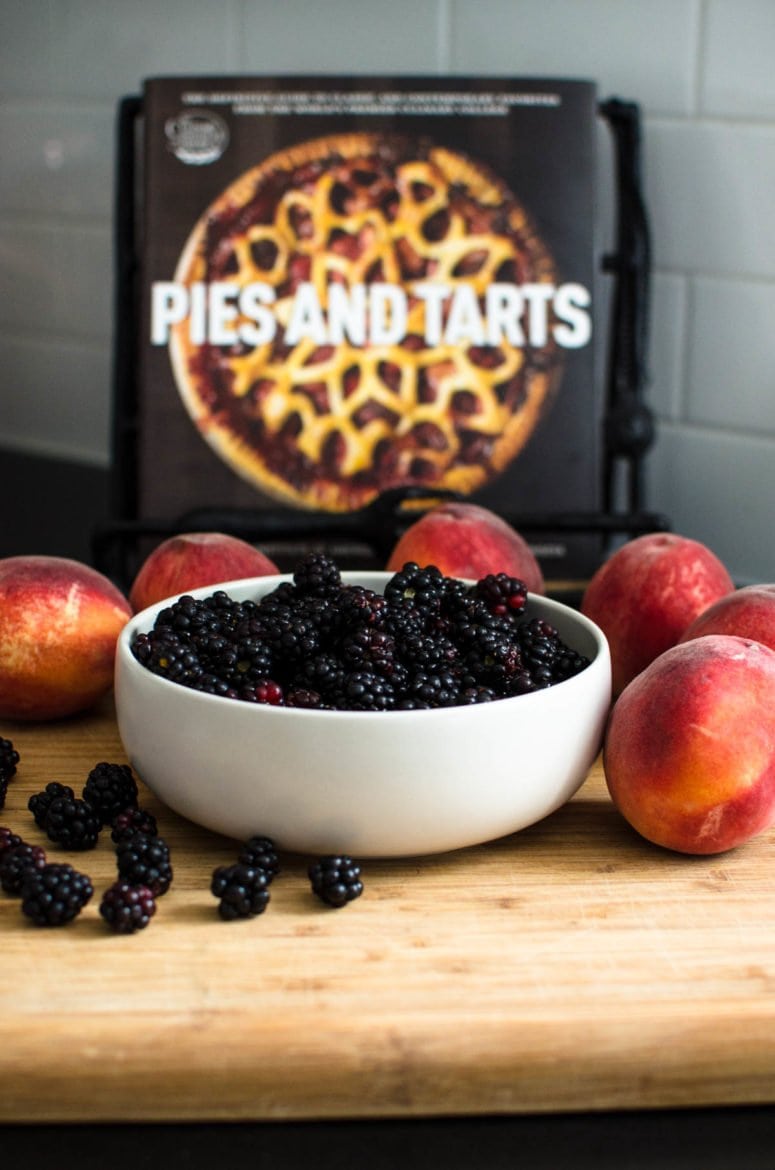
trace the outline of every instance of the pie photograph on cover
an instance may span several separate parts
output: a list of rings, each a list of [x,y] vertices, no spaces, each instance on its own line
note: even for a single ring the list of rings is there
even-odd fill
[[[496,479],[526,446],[551,403],[561,373],[559,350],[550,328],[515,323],[521,288],[546,309],[558,280],[555,261],[514,192],[484,164],[425,138],[356,132],[329,135],[279,150],[229,184],[198,219],[180,254],[174,282],[188,290],[192,305],[201,291],[219,287],[231,293],[225,336],[178,320],[168,336],[177,390],[196,429],[227,466],[270,497],[297,508],[342,512],[364,507],[386,488],[418,486],[471,494]]]

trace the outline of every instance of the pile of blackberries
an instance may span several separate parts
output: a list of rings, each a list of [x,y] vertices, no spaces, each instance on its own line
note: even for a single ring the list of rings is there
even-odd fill
[[[409,562],[388,581],[383,595],[357,585],[344,584],[335,562],[325,553],[311,553],[300,562],[291,578],[257,600],[236,601],[221,589],[200,600],[185,594],[158,614],[152,629],[136,636],[131,647],[136,659],[154,673],[189,688],[232,699],[302,708],[377,711],[421,709],[474,704],[523,694],[560,683],[585,669],[589,659],[565,644],[552,624],[530,615],[525,583],[504,573],[490,574],[471,586],[442,574],[438,568]]]
[[[103,761],[93,766],[79,795],[69,786],[53,780],[29,798],[28,807],[37,825],[54,845],[70,853],[95,849],[102,829],[109,826],[116,853],[117,879],[103,894],[99,910],[107,925],[117,933],[131,933],[146,926],[155,912],[157,898],[167,891],[173,878],[168,845],[158,834],[154,815],[139,807],[137,785],[129,765]],[[22,913],[38,926],[61,926],[76,919],[95,891],[90,877],[69,864],[51,861],[43,847],[31,844],[5,826],[0,826],[0,889],[20,900]],[[0,740],[0,778],[7,782],[15,773],[20,756],[9,740]]]

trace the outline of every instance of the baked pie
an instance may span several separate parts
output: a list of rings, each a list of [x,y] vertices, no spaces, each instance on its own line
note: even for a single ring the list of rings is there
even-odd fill
[[[485,166],[431,142],[384,134],[354,133],[323,137],[274,154],[225,189],[196,224],[182,253],[174,278],[201,312],[176,321],[170,333],[170,353],[180,396],[201,434],[232,468],[267,494],[293,506],[344,512],[363,507],[384,489],[412,485],[472,493],[500,473],[524,447],[546,407],[558,377],[558,353],[549,328],[527,329],[524,289],[546,310],[557,278],[553,259],[515,196]]]

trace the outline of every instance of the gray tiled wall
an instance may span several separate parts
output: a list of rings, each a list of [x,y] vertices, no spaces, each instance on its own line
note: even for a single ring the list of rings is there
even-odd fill
[[[107,464],[110,387],[112,177],[114,116],[117,97],[138,91],[145,75],[191,72],[453,73],[574,75],[596,78],[604,96],[615,94],[641,102],[645,118],[647,191],[653,222],[655,270],[651,351],[652,399],[660,421],[659,439],[649,460],[650,504],[669,513],[676,529],[712,545],[739,580],[775,580],[775,544],[769,534],[775,494],[775,2],[771,0],[499,0],[114,0],[0,0],[0,446]]]

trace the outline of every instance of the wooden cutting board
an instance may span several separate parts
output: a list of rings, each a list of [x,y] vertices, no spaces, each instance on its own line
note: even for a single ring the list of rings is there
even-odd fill
[[[363,863],[364,895],[340,911],[328,909],[310,894],[305,858],[284,856],[267,911],[251,921],[222,923],[208,885],[213,867],[233,860],[238,845],[185,822],[140,790],[171,848],[175,879],[148,928],[132,937],[113,937],[98,914],[99,895],[115,877],[114,850],[107,832],[92,852],[66,855],[48,844],[27,810],[28,796],[55,778],[80,790],[91,767],[100,760],[125,761],[110,705],[94,715],[49,725],[4,724],[0,733],[13,740],[22,757],[0,821],[91,875],[96,895],[74,923],[59,929],[38,928],[24,920],[17,900],[0,892],[0,1121],[337,1118],[514,1113],[775,1102],[775,831],[727,855],[702,859],[669,854],[640,840],[614,812],[597,763],[577,797],[542,823],[494,843],[441,856]]]

